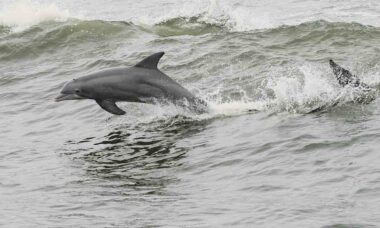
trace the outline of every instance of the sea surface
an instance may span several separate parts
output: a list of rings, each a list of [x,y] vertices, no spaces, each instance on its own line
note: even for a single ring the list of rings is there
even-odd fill
[[[354,102],[361,92],[351,88],[340,88],[328,64],[330,58],[349,70],[375,89],[380,89],[380,2],[376,0],[263,0],[195,0],[113,0],[0,0],[0,227],[252,227],[365,228],[380,227],[380,98],[366,104]],[[127,112],[126,116],[114,116],[106,112],[92,100],[53,102],[66,81],[111,67],[132,66],[145,57],[160,50],[166,52],[159,64],[159,68],[193,93],[209,102],[211,113],[195,115],[173,105],[156,105],[129,103],[118,103]],[[326,107],[317,112],[309,112],[319,107]]]

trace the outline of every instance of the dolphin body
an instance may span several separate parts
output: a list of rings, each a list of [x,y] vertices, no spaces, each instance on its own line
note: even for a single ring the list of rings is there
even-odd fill
[[[75,79],[67,83],[63,88],[60,95],[55,99],[56,101],[86,99],[92,99],[96,101],[99,106],[108,112],[117,115],[124,115],[126,112],[118,107],[115,102],[123,101],[130,102],[149,103],[153,104],[163,102],[170,102],[187,109],[198,114],[208,112],[208,107],[206,102],[196,97],[178,83],[162,72],[156,67],[164,52],[158,52],[144,59],[133,67],[127,68],[118,68],[106,70]]]

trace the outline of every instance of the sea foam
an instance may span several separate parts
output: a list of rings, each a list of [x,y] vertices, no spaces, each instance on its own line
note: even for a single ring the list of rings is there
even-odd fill
[[[18,0],[20,1],[15,1],[9,4],[4,4],[0,11],[0,24],[4,26],[9,26],[15,31],[21,31],[29,27],[40,23],[46,21],[64,21],[70,17],[70,14],[68,10],[63,10],[51,3],[47,4],[37,2],[29,0]]]

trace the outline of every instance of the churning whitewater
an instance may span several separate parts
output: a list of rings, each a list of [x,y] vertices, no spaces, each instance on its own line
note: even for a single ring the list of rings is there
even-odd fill
[[[55,0],[5,0],[0,2],[0,226],[11,227],[227,227],[380,227],[380,196],[379,148],[380,126],[379,71],[380,3],[374,0],[364,1],[249,1],[199,0],[195,1],[159,0],[155,1]],[[109,114],[90,101],[53,102],[67,81],[117,68],[128,69],[150,55],[165,50],[165,57],[160,60],[160,69],[192,95],[208,103],[207,112],[198,113],[169,102],[160,104],[118,103],[120,110],[126,111],[128,115],[118,116]],[[104,107],[113,110],[113,105]]]

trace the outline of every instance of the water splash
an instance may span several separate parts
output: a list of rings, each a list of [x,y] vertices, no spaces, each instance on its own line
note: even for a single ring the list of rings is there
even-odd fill
[[[45,4],[29,0],[19,0],[3,7],[0,11],[0,24],[6,26],[12,27],[13,31],[21,31],[27,28],[45,21],[63,21],[67,20],[70,16],[69,10],[63,10],[58,7],[53,3]]]
[[[260,111],[298,113],[308,113],[317,110],[322,110],[337,106],[353,103],[363,104],[368,103],[375,99],[379,95],[376,89],[365,91],[359,88],[348,87],[342,88],[337,84],[326,69],[317,65],[306,63],[300,63],[284,71],[275,68],[270,71],[268,79],[265,79],[266,83],[262,83],[259,88],[253,89],[262,91],[261,99],[254,99],[247,94],[243,89],[238,89],[242,97],[238,100],[222,101],[222,92],[220,88],[213,94],[207,94],[205,99],[209,101],[212,111],[207,117],[220,115],[227,116],[239,115],[254,111]]]
[[[338,93],[338,89],[332,85],[334,85],[333,81],[327,80],[324,76],[325,72],[309,64],[304,64],[286,72],[290,75],[284,75],[277,77],[271,77],[268,83],[268,87],[273,90],[275,96],[271,103],[275,104],[274,109],[279,111],[296,112],[304,113],[329,103],[337,97]]]

